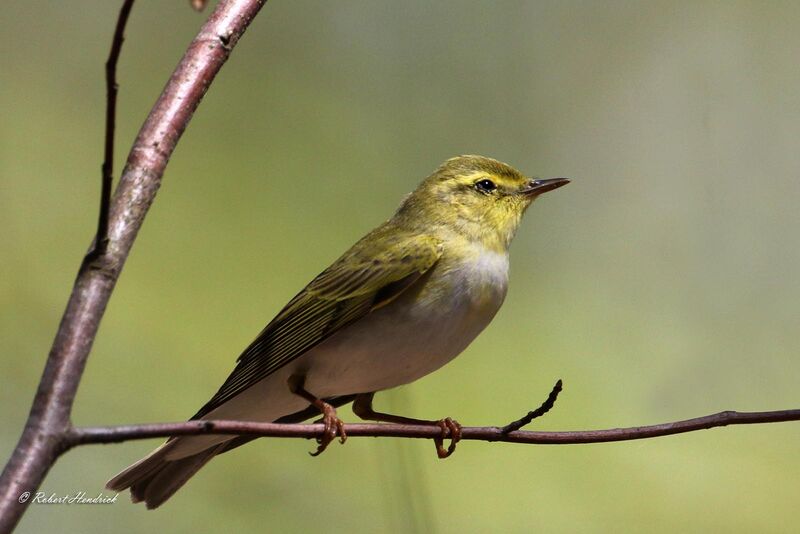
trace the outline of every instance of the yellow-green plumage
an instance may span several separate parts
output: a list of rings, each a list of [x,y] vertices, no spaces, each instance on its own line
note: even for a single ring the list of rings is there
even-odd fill
[[[392,218],[365,236],[295,296],[239,357],[236,368],[215,395],[193,418],[274,421],[302,413],[309,402],[288,390],[289,378],[302,375],[307,390],[320,399],[334,399],[381,390],[408,383],[434,371],[459,354],[492,319],[505,298],[508,275],[508,248],[527,207],[537,195],[568,182],[564,179],[533,181],[505,164],[480,156],[462,156],[448,160],[406,198]],[[145,500],[149,508],[160,505],[213,456],[238,444],[235,436],[208,436],[176,437],[111,480],[107,487],[116,490],[130,488],[134,500]]]
[[[385,305],[432,266],[441,254],[441,242],[429,236],[407,233],[388,222],[364,237],[290,301],[278,315],[274,318],[240,357],[236,368],[217,394],[192,418],[199,419],[242,391],[329,336],[378,307]]]

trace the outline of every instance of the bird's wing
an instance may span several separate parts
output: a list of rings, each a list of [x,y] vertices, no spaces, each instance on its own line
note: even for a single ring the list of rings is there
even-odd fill
[[[241,355],[234,370],[216,394],[192,419],[199,419],[224,403],[301,355],[341,329],[394,299],[434,265],[441,255],[441,243],[431,236],[398,232],[396,228],[384,225],[365,237],[317,277],[287,304]]]

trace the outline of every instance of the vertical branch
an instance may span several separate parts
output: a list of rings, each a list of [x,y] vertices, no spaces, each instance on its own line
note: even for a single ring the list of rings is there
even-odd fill
[[[68,445],[71,407],[91,348],[104,312],[122,268],[159,186],[169,158],[203,96],[238,41],[266,0],[222,0],[189,46],[141,129],[132,147],[115,193],[109,205],[107,252],[82,263],[54,341],[23,433],[0,478],[0,533],[11,532],[31,501],[19,502],[21,493],[36,491],[52,465]]]
[[[105,66],[106,78],[107,101],[105,123],[104,159],[101,170],[101,194],[99,215],[97,231],[93,249],[86,257],[87,263],[106,252],[108,240],[108,222],[113,178],[114,156],[114,144],[118,85],[116,79],[117,66],[124,38],[124,32],[133,4],[135,0],[125,0],[121,8],[118,18],[108,59]]]

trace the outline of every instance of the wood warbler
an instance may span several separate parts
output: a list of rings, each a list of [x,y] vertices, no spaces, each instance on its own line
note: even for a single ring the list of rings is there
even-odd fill
[[[504,163],[485,157],[470,155],[450,158],[406,197],[393,217],[366,235],[297,294],[276,316],[241,355],[234,370],[215,395],[191,418],[283,422],[299,422],[321,412],[326,431],[317,452],[321,452],[335,436],[345,437],[341,422],[336,416],[335,407],[354,400],[353,411],[362,418],[382,421],[439,424],[444,434],[457,439],[461,427],[451,420],[424,421],[372,411],[372,396],[376,392],[412,382],[436,370],[462,352],[493,318],[506,296],[509,263],[508,248],[526,209],[538,195],[567,184],[567,178],[532,180]],[[130,488],[134,502],[144,501],[149,509],[159,506],[213,457],[253,439],[245,436],[201,435],[170,438],[166,443],[113,478],[106,487],[118,491]]]

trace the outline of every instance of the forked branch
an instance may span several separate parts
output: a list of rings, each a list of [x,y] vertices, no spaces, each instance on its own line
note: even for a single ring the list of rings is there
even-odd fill
[[[36,490],[55,461],[70,445],[67,436],[71,432],[70,415],[78,385],[105,309],[125,261],[161,182],[168,160],[200,101],[241,36],[267,0],[221,0],[188,48],[142,127],[132,147],[113,198],[107,203],[106,186],[110,186],[111,167],[108,149],[109,134],[106,138],[106,163],[103,170],[104,190],[95,248],[82,263],[51,349],[22,435],[0,477],[0,533],[11,532],[31,501],[19,503],[20,493]],[[109,60],[109,66],[115,66],[130,0],[125,0]],[[113,127],[113,102],[109,102],[109,118]],[[110,78],[112,90],[115,79]]]

